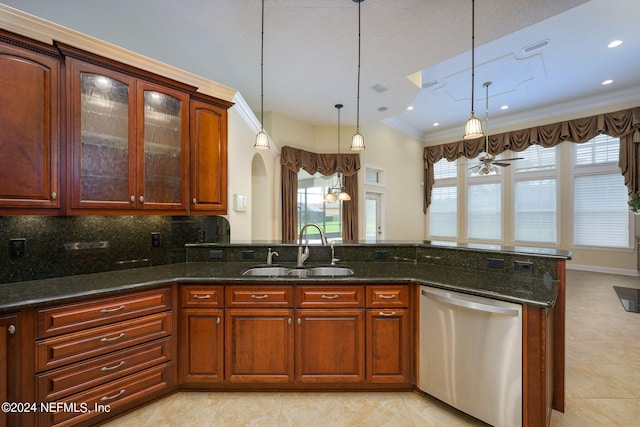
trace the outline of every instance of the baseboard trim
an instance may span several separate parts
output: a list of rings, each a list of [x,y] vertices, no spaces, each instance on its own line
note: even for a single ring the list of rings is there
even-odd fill
[[[575,264],[570,262],[566,264],[566,268],[572,270],[595,272],[610,274],[622,275],[629,276],[640,276],[640,272],[636,270],[632,269],[613,268],[611,267],[589,265]]]

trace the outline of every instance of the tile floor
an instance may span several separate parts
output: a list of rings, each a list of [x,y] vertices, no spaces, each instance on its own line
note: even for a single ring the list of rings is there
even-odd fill
[[[640,288],[640,278],[569,270],[567,276],[566,345],[566,410],[564,414],[554,411],[551,420],[551,427],[620,426],[640,426],[640,314],[625,312],[613,289],[613,285],[635,288]],[[406,393],[230,393],[184,392],[174,394],[106,424],[107,427],[182,426],[252,426],[269,427],[310,426],[350,427],[361,426],[419,427],[436,426],[480,426],[484,424],[429,397],[410,392]]]

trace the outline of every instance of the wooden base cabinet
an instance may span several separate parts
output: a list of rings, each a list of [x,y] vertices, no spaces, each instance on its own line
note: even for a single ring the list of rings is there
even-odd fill
[[[179,342],[179,380],[181,384],[192,385],[217,383],[223,381],[224,375],[224,317],[223,304],[224,286],[192,284],[180,286],[180,299],[182,308],[179,318],[180,327]]]
[[[46,427],[53,426],[92,425],[164,394],[175,385],[172,296],[170,287],[35,309],[36,338],[34,348],[35,360],[35,401],[52,405],[50,410],[36,413],[36,425]]]
[[[20,360],[20,316],[17,314],[0,317],[0,403],[9,402],[20,402],[19,375],[21,371]],[[19,426],[20,424],[19,412],[5,412],[4,410],[0,412],[0,427]]]
[[[326,309],[306,309],[296,311],[297,320],[295,341],[296,345],[296,380],[303,382],[363,382],[365,377],[365,363],[364,310]]]
[[[411,355],[413,332],[411,319],[408,285],[368,285],[366,291],[366,304],[367,308],[366,325],[366,345],[367,349],[366,358],[366,381],[373,383],[411,383]]]

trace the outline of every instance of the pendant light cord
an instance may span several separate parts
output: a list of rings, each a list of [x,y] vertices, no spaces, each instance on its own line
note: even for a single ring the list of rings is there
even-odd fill
[[[262,0],[261,25],[261,72],[260,70],[261,75],[261,79],[260,83],[261,87],[261,116],[260,121],[261,129],[265,128],[264,127],[264,122],[263,118],[264,110],[264,71],[263,73],[264,65],[264,0]]]
[[[472,0],[472,52],[471,50],[472,56],[472,80],[471,103],[471,111],[472,117],[474,114],[474,88],[475,82],[474,84],[475,76],[475,57],[474,50],[475,42],[474,44],[475,38],[475,0]]]
[[[361,57],[361,0],[358,3],[358,55],[357,90],[357,121],[356,125],[357,129],[357,132],[359,132],[359,125],[360,95],[360,91]]]

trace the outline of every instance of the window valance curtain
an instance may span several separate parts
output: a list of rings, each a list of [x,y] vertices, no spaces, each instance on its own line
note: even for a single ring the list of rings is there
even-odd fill
[[[599,134],[606,134],[620,139],[620,151],[619,164],[630,194],[640,191],[640,107],[635,107],[630,109],[546,125],[489,136],[489,150],[494,156],[506,150],[510,150],[518,152],[526,150],[529,146],[537,144],[547,148],[555,146],[565,141],[580,143],[587,142]],[[470,159],[476,157],[483,151],[485,143],[484,137],[473,140],[463,140],[447,144],[425,147],[424,152],[424,172],[425,190],[423,204],[423,210],[425,214],[431,202],[431,194],[434,181],[433,165],[443,158],[452,161],[463,156]]]
[[[357,173],[360,168],[360,161],[359,154],[340,154],[339,159],[337,154],[319,154],[286,146],[281,148],[282,192],[282,242],[295,242],[297,238],[297,209],[298,173],[301,168],[311,174],[320,173],[326,176],[334,175],[340,166],[343,176],[343,183],[348,194],[352,195],[352,201],[343,202],[342,217],[342,241],[358,241],[358,196]]]

